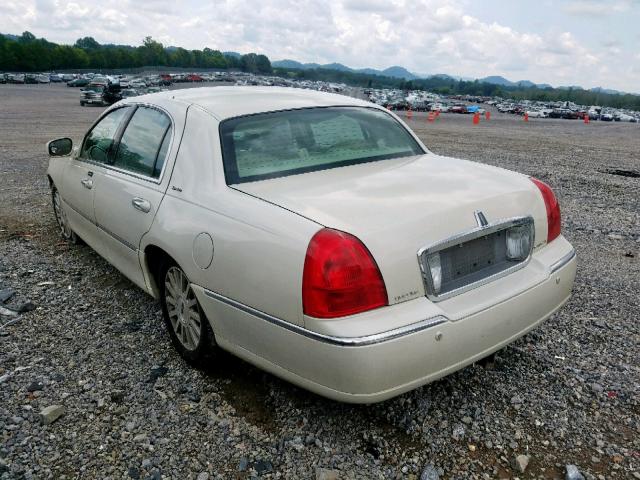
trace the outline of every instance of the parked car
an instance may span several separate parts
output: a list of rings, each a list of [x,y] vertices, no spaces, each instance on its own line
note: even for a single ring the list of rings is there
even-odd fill
[[[96,84],[90,83],[88,86],[80,90],[80,105],[83,106],[90,104],[96,104],[104,106],[105,104],[103,97],[103,93],[105,88],[102,84]]]
[[[9,74],[7,78],[8,83],[17,84],[24,84],[25,82],[25,75],[23,74]]]
[[[129,81],[128,86],[130,88],[139,89],[143,89],[147,87],[147,83],[144,80],[140,79],[133,79]]]
[[[120,91],[120,94],[121,98],[126,98],[138,96],[141,94],[138,91],[132,88],[125,88]]]
[[[70,241],[82,239],[138,286],[159,300],[174,347],[190,362],[206,361],[219,347],[306,389],[340,401],[367,403],[384,400],[444,376],[493,353],[536,327],[569,300],[576,270],[575,250],[561,234],[560,206],[550,187],[537,179],[487,165],[435,155],[397,116],[377,105],[340,95],[275,87],[262,88],[220,87],[179,90],[125,99],[103,112],[75,151],[69,138],[50,141],[48,173],[55,215],[63,237]]]
[[[545,118],[548,116],[544,111],[538,110],[529,110],[525,112],[530,118]]]
[[[60,83],[64,81],[61,75],[55,74],[51,74],[50,77],[50,82],[55,83]]]
[[[77,78],[68,82],[67,81],[67,86],[70,87],[84,87],[90,84],[91,80],[87,78]]]
[[[93,80],[88,86],[80,91],[80,105],[84,106],[88,104],[97,104],[102,106],[111,105],[122,99],[121,90],[120,85],[109,82],[105,85],[101,83],[95,83]]]

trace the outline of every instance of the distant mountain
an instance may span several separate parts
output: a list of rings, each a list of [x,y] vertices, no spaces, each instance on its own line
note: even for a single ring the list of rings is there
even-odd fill
[[[450,75],[446,74],[435,74],[428,77],[429,78],[435,78],[445,80],[453,80],[453,81],[457,80],[456,78]]]
[[[348,72],[360,73],[385,76],[410,80],[422,78],[399,66],[393,66],[384,70],[380,70],[371,68],[354,69],[339,63],[320,64],[314,63],[303,63],[293,60],[285,59],[272,62],[272,66],[277,68],[294,69],[298,69],[303,70],[317,68],[334,70]]]
[[[560,86],[556,87],[557,89],[564,90],[568,90],[572,89],[573,90],[583,90],[582,86],[572,85],[570,86]]]
[[[365,69],[360,69],[356,70],[356,72],[364,74],[373,75],[381,75],[381,71],[376,69],[370,68],[363,68]]]
[[[19,36],[11,34],[6,34],[0,33],[0,35],[1,35],[10,40],[15,41],[19,40]]]
[[[413,80],[419,78],[419,77],[410,72],[404,68],[399,66],[394,66],[387,68],[382,71],[382,75],[390,77],[398,78],[402,78],[406,80]]]
[[[309,68],[300,62],[294,60],[285,59],[271,62],[272,66],[277,68],[292,69],[296,69],[303,70]]]
[[[623,95],[626,93],[616,90],[610,89],[606,89],[602,87],[595,87],[590,89],[590,91],[598,93],[610,94],[617,95]]]
[[[354,71],[351,68],[339,63],[332,63],[328,64],[320,65],[319,68],[326,69],[341,71],[346,71],[350,72]]]
[[[498,85],[507,86],[511,87],[516,85],[515,83],[501,76],[489,76],[482,78],[478,79],[479,82],[481,82],[493,84]]]
[[[228,51],[226,52],[222,52],[224,56],[234,57],[236,58],[240,58],[241,56],[241,54],[237,52],[232,51]]]
[[[398,78],[406,80],[412,80],[434,78],[450,81],[475,81],[510,87],[532,88],[535,87],[540,89],[555,88],[547,83],[543,83],[537,84],[529,80],[512,81],[502,76],[494,75],[476,79],[468,77],[458,76],[441,73],[431,75],[419,73],[412,73],[405,68],[400,66],[394,66],[381,70],[369,68],[354,69],[343,64],[339,63],[320,64],[314,63],[303,63],[289,59],[271,61],[272,66],[278,68],[303,70],[321,68],[341,71],[383,76]],[[606,89],[602,87],[591,88],[590,91],[611,94],[625,94],[616,90]],[[570,88],[576,90],[583,90],[581,86],[561,86],[556,88],[567,90]]]
[[[509,87],[513,87],[530,88],[534,87],[542,89],[547,88],[554,88],[549,84],[544,83],[538,84],[528,80],[522,80],[515,82],[509,80],[501,76],[489,76],[477,80],[486,83],[494,84]],[[571,87],[575,89],[582,87]]]

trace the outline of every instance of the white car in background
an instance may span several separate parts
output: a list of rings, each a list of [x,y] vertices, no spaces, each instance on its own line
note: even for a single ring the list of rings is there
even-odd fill
[[[576,270],[575,250],[560,233],[560,207],[551,189],[541,181],[503,169],[432,154],[397,116],[374,104],[342,96],[298,89],[221,87],[177,90],[123,100],[109,108],[93,125],[75,151],[69,138],[49,142],[49,176],[55,214],[64,238],[74,241],[81,238],[136,284],[159,300],[174,347],[190,362],[203,360],[217,346],[296,384],[333,399],[364,403],[381,401],[440,378],[493,353],[533,329],[560,308],[570,296]]]
[[[541,110],[527,110],[525,113],[531,118],[546,118],[549,116],[548,115],[545,111]]]

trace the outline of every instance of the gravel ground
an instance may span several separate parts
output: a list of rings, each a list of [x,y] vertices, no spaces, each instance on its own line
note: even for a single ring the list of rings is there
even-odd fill
[[[580,478],[569,465],[575,465],[585,478],[640,478],[640,364],[639,360],[640,264],[640,178],[605,173],[612,169],[640,171],[640,129],[639,125],[535,119],[525,123],[519,117],[495,115],[475,127],[469,116],[445,115],[429,124],[421,114],[409,123],[435,152],[501,166],[539,177],[554,186],[563,208],[564,233],[578,250],[579,268],[573,298],[558,315],[484,364],[473,365],[442,380],[383,403],[367,406],[352,406],[329,401],[295,387],[226,354],[216,364],[200,369],[189,368],[174,352],[162,324],[159,306],[86,246],[70,246],[59,240],[50,205],[44,143],[51,138],[70,134],[76,142],[102,108],[78,106],[78,90],[61,86],[1,85],[0,90],[0,296],[7,287],[17,292],[5,305],[26,310],[17,317],[0,316],[0,378],[0,479],[27,478],[168,478],[204,480],[218,478],[459,478]],[[47,419],[62,415],[51,424],[42,424],[41,410],[58,405]]]

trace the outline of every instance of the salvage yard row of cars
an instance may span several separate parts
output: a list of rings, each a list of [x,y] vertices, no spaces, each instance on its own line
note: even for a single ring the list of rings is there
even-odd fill
[[[76,148],[68,137],[50,141],[48,174],[54,212],[62,237],[71,242],[83,240],[137,285],[159,301],[172,343],[185,360],[216,362],[215,351],[221,348],[297,385],[336,400],[361,403],[379,402],[433,381],[494,353],[539,325],[569,301],[576,271],[575,250],[561,233],[560,206],[551,188],[536,178],[482,164],[433,154],[399,117],[384,107],[346,96],[295,88],[231,87],[181,89],[124,99],[104,111]]]
[[[133,76],[129,75],[69,74],[44,73],[38,74],[0,74],[0,83],[59,83],[64,82],[70,87],[79,87],[84,90],[80,99],[81,105],[96,104],[104,106],[112,104],[120,99],[155,92],[174,83],[187,82],[193,83],[210,82],[228,82],[240,86],[280,86],[300,88],[337,93],[341,93],[348,89],[346,84],[319,81],[301,80],[239,72],[220,71],[204,73],[165,73]],[[495,107],[499,112],[526,116],[533,118],[582,119],[588,116],[590,120],[615,121],[636,123],[640,122],[640,112],[623,109],[614,109],[605,107],[578,105],[572,102],[536,102],[527,100],[517,101],[495,97],[462,96],[456,95],[447,96],[420,90],[405,91],[396,89],[365,89],[364,94],[370,101],[393,110],[438,111],[442,113],[479,114],[484,115],[486,108],[482,105]],[[109,86],[111,91],[99,92],[105,89],[105,85]]]
[[[640,122],[640,112],[624,109],[615,109],[604,107],[579,105],[572,102],[552,102],[516,101],[499,98],[462,95],[443,96],[428,92],[420,91],[409,91],[386,89],[365,89],[364,93],[374,103],[385,106],[393,110],[432,111],[439,111],[443,113],[476,113],[485,114],[485,109],[476,103],[494,107],[500,112],[528,116],[534,118],[582,119],[587,116],[592,120],[633,122]]]

